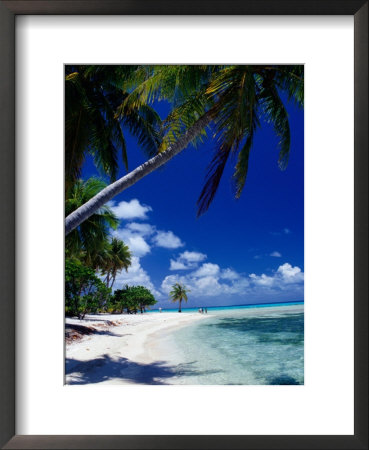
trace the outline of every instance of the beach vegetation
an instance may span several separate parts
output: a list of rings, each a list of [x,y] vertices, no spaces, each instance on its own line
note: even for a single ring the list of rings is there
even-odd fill
[[[100,267],[105,278],[104,282],[106,283],[107,287],[112,289],[116,278],[117,274],[123,270],[127,271],[131,263],[132,254],[127,245],[121,240],[117,238],[113,237],[105,248],[103,253],[101,256],[101,263]]]
[[[144,313],[147,308],[156,304],[157,302],[149,289],[143,286],[130,286],[126,285],[123,289],[117,289],[111,299],[109,307],[110,312],[117,312],[122,313],[125,311],[128,313],[137,313],[137,311]]]
[[[93,267],[105,251],[109,238],[110,230],[118,228],[119,220],[108,205],[104,205],[98,209],[85,221],[66,236],[65,246],[69,256],[73,256],[81,260],[89,267]],[[107,185],[104,181],[96,177],[92,177],[87,180],[80,179],[74,182],[68,193],[65,203],[65,215],[67,216],[87,202],[102,190]]]
[[[97,277],[93,269],[86,267],[80,260],[73,258],[67,258],[65,262],[65,314],[68,316],[75,316],[81,319],[88,313],[96,313],[102,310],[104,306],[109,300],[111,293],[111,289]]]
[[[105,277],[104,282],[107,288],[112,290],[117,274],[123,270],[127,271],[131,263],[132,256],[128,247],[122,240],[111,236],[112,231],[118,227],[119,220],[108,205],[104,205],[79,226],[66,236],[66,240],[65,244],[67,256],[79,261],[81,265],[91,269]],[[69,189],[65,204],[65,214],[67,215],[93,197],[105,187],[106,183],[98,177],[92,177],[86,180],[78,180],[74,182],[73,186]]]
[[[190,291],[184,284],[176,283],[172,286],[172,289],[169,294],[172,301],[173,302],[179,302],[179,306],[178,311],[180,314],[182,311],[181,305],[183,300],[187,302],[188,299],[187,294]]]

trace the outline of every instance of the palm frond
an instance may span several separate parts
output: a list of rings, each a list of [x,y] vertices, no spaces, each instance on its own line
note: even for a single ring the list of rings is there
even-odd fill
[[[279,144],[280,150],[278,163],[281,169],[285,169],[288,163],[290,147],[290,141],[291,137],[288,116],[287,112],[274,85],[270,85],[263,88],[260,94],[260,98],[262,99],[261,106],[267,121],[272,123],[275,131],[279,139]]]
[[[215,121],[217,147],[206,176],[206,182],[198,200],[198,216],[204,213],[209,207],[214,198],[226,164],[230,155],[237,152],[242,141],[247,140],[239,156],[234,176],[237,184],[237,195],[240,195],[245,182],[248,166],[248,158],[251,147],[254,132],[259,124],[257,116],[258,104],[254,75],[248,66],[232,66],[224,69],[218,73],[216,77],[210,84],[207,92],[216,102],[216,116]]]

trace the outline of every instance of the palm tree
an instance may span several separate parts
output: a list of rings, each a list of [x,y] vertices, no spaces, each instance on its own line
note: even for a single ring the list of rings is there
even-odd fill
[[[118,116],[115,111],[128,95],[124,86],[129,84],[130,77],[136,66],[75,66],[67,65],[65,81],[65,154],[66,162],[65,166],[66,188],[67,193],[81,174],[81,168],[87,154],[92,157],[97,168],[114,181],[118,172],[119,162],[118,156],[120,152],[124,165],[128,168],[126,145],[123,129],[128,129],[138,140],[139,145],[151,156],[157,152],[160,141],[160,132],[161,122],[160,118],[150,106],[141,103],[139,107],[127,109],[124,113]]]
[[[102,271],[106,276],[105,280],[107,287],[112,289],[117,275],[123,269],[127,271],[131,263],[131,259],[132,255],[127,245],[125,245],[123,241],[113,237],[107,249],[106,258],[102,265]]]
[[[187,297],[187,293],[191,291],[187,289],[185,285],[179,283],[175,283],[172,287],[172,290],[170,291],[170,295],[172,302],[179,302],[179,307],[178,312],[181,313],[181,303],[183,299],[187,302],[188,298]]]
[[[84,261],[85,264],[93,268],[97,265],[98,258],[101,258],[106,249],[106,245],[108,242],[109,230],[117,227],[119,220],[108,206],[104,205],[98,209],[85,221],[70,233],[67,235],[65,245],[69,256],[75,256]],[[79,180],[75,182],[69,193],[70,195],[65,204],[65,214],[68,215],[92,198],[107,185],[100,179],[94,177],[85,181]]]
[[[255,133],[259,127],[262,119],[272,123],[279,138],[279,165],[282,170],[287,165],[290,148],[290,131],[287,113],[279,93],[283,92],[301,106],[303,105],[304,78],[303,66],[258,66],[162,66],[147,69],[137,68],[139,82],[116,110],[123,117],[129,110],[139,107],[155,100],[166,99],[172,103],[173,109],[164,123],[164,134],[158,154],[106,188],[66,218],[65,229],[67,234],[112,198],[167,162],[193,142],[204,137],[205,129],[211,125],[216,145],[214,156],[209,166],[206,181],[198,201],[198,216],[207,210],[215,195],[227,161],[232,153],[237,155],[234,179],[236,186],[236,197],[240,196],[246,180],[249,157]]]

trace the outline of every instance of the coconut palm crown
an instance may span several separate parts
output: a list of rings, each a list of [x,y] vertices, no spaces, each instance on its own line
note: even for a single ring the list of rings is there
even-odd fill
[[[65,161],[66,194],[81,174],[81,169],[87,155],[91,156],[96,166],[102,174],[109,176],[111,181],[115,180],[118,172],[120,156],[124,165],[128,170],[128,161],[125,136],[127,130],[136,137],[139,145],[147,154],[151,156],[157,153],[160,141],[161,120],[158,114],[148,105],[142,103],[136,108],[131,108],[118,116],[115,111],[128,95],[126,87],[135,66],[81,66],[67,65],[65,69]]]
[[[182,300],[188,301],[187,293],[191,291],[190,290],[186,288],[185,284],[175,283],[172,287],[172,289],[169,294],[170,294],[171,299],[174,303],[178,301],[179,303],[179,307],[178,312],[181,313],[182,311],[181,306]]]
[[[140,108],[161,100],[169,102],[171,106],[170,112],[161,125],[161,139],[157,154],[146,162],[110,185],[81,207],[66,218],[66,235],[96,210],[112,198],[167,162],[189,145],[205,140],[207,131],[212,135],[214,144],[214,154],[209,166],[204,185],[198,200],[198,215],[203,214],[209,207],[215,196],[227,162],[233,155],[236,161],[233,177],[236,198],[240,196],[244,187],[248,171],[250,153],[252,149],[255,134],[263,121],[271,123],[279,139],[279,153],[278,164],[282,170],[287,166],[291,143],[291,136],[287,112],[281,98],[281,94],[294,101],[298,106],[303,106],[304,90],[304,69],[302,65],[270,66],[248,65],[235,65],[231,66],[134,66],[127,87],[128,94],[116,108],[116,115],[122,119]]]
[[[71,232],[66,238],[65,246],[69,256],[83,256],[83,259],[88,266],[94,265],[93,261],[103,252],[108,239],[110,229],[114,229],[119,225],[119,220],[108,205],[104,205],[98,209],[85,221],[78,227]],[[65,203],[65,215],[67,216],[91,199],[99,192],[107,186],[103,180],[93,177],[85,181],[83,180],[77,180],[73,185],[69,193],[69,197]]]
[[[127,245],[121,240],[117,238],[113,237],[111,241],[107,247],[106,254],[105,263],[102,268],[102,273],[106,276],[105,281],[108,287],[113,288],[113,287],[117,274],[123,270],[127,271],[131,263],[132,254]]]

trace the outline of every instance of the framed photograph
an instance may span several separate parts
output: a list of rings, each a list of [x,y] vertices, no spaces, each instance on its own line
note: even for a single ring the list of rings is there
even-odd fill
[[[187,2],[65,1],[32,1],[0,1],[1,180],[4,209],[1,221],[1,369],[0,444],[6,448],[299,448],[368,449],[368,346],[368,5],[366,1],[281,2]]]

